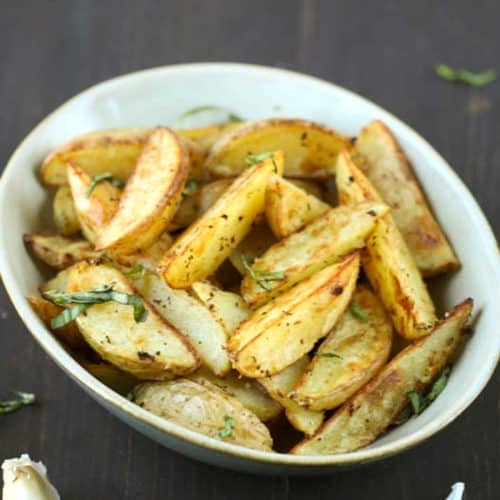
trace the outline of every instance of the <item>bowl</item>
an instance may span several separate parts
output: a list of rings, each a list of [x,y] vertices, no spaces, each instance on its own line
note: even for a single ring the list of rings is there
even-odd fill
[[[325,81],[285,70],[242,64],[206,63],[169,66],[125,75],[94,86],[68,101],[41,122],[23,141],[9,160],[0,183],[0,270],[4,284],[17,311],[31,333],[52,359],[94,399],[125,422],[168,448],[204,462],[252,473],[280,474],[325,473],[341,467],[358,465],[394,455],[427,439],[451,422],[472,403],[487,383],[497,364],[500,344],[496,313],[499,302],[500,267],[496,242],[488,223],[471,194],[443,158],[417,133],[386,111],[356,94]],[[25,298],[27,294],[36,290],[43,277],[23,246],[22,234],[45,227],[47,193],[38,181],[36,173],[41,161],[54,147],[79,134],[98,129],[133,126],[175,125],[176,119],[188,109],[204,105],[223,106],[248,119],[260,119],[272,116],[305,118],[324,123],[348,135],[355,135],[364,124],[376,118],[383,120],[394,132],[410,159],[433,207],[463,265],[460,271],[435,283],[433,293],[441,313],[469,295],[475,299],[475,331],[458,361],[445,391],[424,413],[387,433],[369,446],[354,452],[329,456],[296,456],[252,450],[213,439],[189,430],[149,413],[108,388],[83,369],[63,348],[32,310]]]

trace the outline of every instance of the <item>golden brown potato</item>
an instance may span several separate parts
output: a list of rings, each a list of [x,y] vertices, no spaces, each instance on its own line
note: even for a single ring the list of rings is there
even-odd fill
[[[99,258],[103,253],[94,250],[88,241],[81,239],[71,239],[60,235],[40,234],[25,234],[24,241],[28,249],[39,259],[55,269],[63,269],[77,262],[87,259]]]
[[[53,212],[54,222],[59,233],[65,236],[69,236],[80,231],[80,225],[74,206],[71,191],[68,185],[63,185],[58,188],[54,197],[53,206]]]
[[[350,146],[350,142],[338,133],[322,125],[308,121],[292,119],[270,119],[256,122],[250,122],[226,134],[217,142],[213,146],[207,161],[207,168],[213,175],[221,177],[229,177],[237,175],[243,171],[246,166],[245,160],[249,154],[259,154],[271,151],[282,150],[285,155],[285,168],[284,175],[289,177],[310,178],[324,178],[334,174],[336,157],[341,150]]]
[[[107,302],[93,305],[77,316],[75,322],[86,341],[102,358],[120,369],[141,379],[160,380],[194,371],[200,364],[192,346],[180,332],[161,318],[157,311],[145,300],[141,299],[147,312],[146,320],[138,323],[134,318],[134,309],[129,305],[114,302]],[[112,284],[115,291],[136,296],[136,291],[122,273],[109,265],[99,265],[82,262],[72,268],[67,285],[68,292],[86,291]]]
[[[353,293],[359,270],[359,254],[355,253],[339,263],[327,267],[253,312],[251,316],[239,326],[236,332],[230,339],[228,345],[233,361],[233,366],[242,374],[251,378],[256,378],[274,375],[293,363],[312,349],[315,343],[328,333],[347,306]]]
[[[112,389],[122,395],[128,395],[131,390],[138,384],[139,380],[128,373],[122,371],[110,364],[102,362],[94,363],[84,362],[83,365],[86,370],[90,372],[93,376]]]
[[[250,264],[256,259],[266,252],[277,241],[267,224],[256,222],[250,232],[243,240],[233,251],[229,257],[230,262],[243,277],[247,272],[246,263]]]
[[[281,413],[282,409],[281,405],[276,401],[267,395],[263,388],[257,381],[243,378],[237,372],[231,371],[223,377],[216,376],[210,371],[202,367],[188,378],[202,385],[209,383],[217,386],[226,393],[235,398],[243,404],[243,406],[255,414],[260,420],[265,422],[275,417]]]
[[[199,208],[198,215],[203,214],[208,211],[221,196],[229,187],[233,183],[234,179],[221,179],[216,181],[211,182],[204,185],[200,188],[199,203]]]
[[[300,229],[330,209],[329,205],[323,202],[315,196],[307,193],[302,189],[296,186],[291,182],[278,176],[274,175],[270,178],[266,194],[266,201],[265,205],[266,217],[269,226],[277,238],[283,238]]]
[[[96,248],[101,250],[106,249],[123,254],[132,253],[139,249],[145,249],[149,246],[164,232],[174,215],[181,200],[181,196],[188,173],[188,161],[186,149],[173,132],[165,128],[157,128],[150,136],[142,152],[135,168],[126,185],[121,198],[119,208],[109,223],[101,232],[96,242]]]
[[[361,130],[356,142],[356,149],[365,161],[360,164],[365,174],[383,198],[392,208],[392,215],[408,246],[414,258],[419,269],[424,276],[432,276],[454,268],[458,267],[458,261],[443,232],[432,213],[410,163],[393,135],[383,122],[377,120],[372,122]]]
[[[84,235],[91,243],[95,243],[97,238],[110,221],[117,209],[120,201],[121,193],[121,189],[106,181],[98,182],[89,194],[89,190],[92,186],[92,178],[85,172],[74,161],[67,161],[67,175],[76,214],[81,228]]]
[[[51,320],[56,316],[62,312],[63,308],[47,300],[42,297],[30,294],[27,299],[32,308],[42,321],[46,324],[48,328],[51,328]],[[51,330],[59,340],[71,348],[79,350],[88,346],[74,323],[70,323],[62,327]]]
[[[428,334],[436,321],[434,306],[425,284],[410,252],[392,217],[388,214],[378,221],[374,230],[366,241],[366,253],[363,259],[363,267],[372,286],[391,316],[394,326],[399,334],[411,340]],[[370,182],[354,164],[348,152],[344,152],[339,155],[336,180],[340,199],[342,204],[358,203],[364,200],[380,200],[380,196]]]
[[[367,445],[384,432],[394,419],[409,402],[408,392],[415,391],[420,392],[436,378],[450,360],[460,341],[463,327],[472,310],[472,300],[468,299],[460,304],[425,337],[412,344],[401,352],[366,385],[340,408],[319,430],[314,436],[303,441],[292,449],[292,453],[304,455],[326,455],[349,452]]]
[[[285,415],[293,427],[309,436],[314,434],[321,424],[324,418],[324,413],[315,411],[300,406],[288,396],[304,374],[310,361],[308,356],[304,355],[294,363],[275,375],[259,379],[260,384],[265,388],[269,395],[281,404],[285,409]]]
[[[321,200],[324,195],[325,191],[323,187],[323,183],[321,181],[317,181],[304,179],[290,178],[288,181],[296,187],[304,191],[309,195],[311,195]]]
[[[225,375],[231,368],[226,346],[227,342],[227,334],[223,326],[217,321],[208,308],[185,290],[178,290],[170,287],[156,274],[147,272],[140,276],[131,276],[134,285],[145,299],[153,305],[166,321],[180,331],[189,341],[205,365],[219,376]]]
[[[291,396],[298,403],[310,409],[318,411],[331,409],[340,405],[371,379],[386,362],[391,351],[392,325],[378,298],[366,287],[360,286],[354,294],[352,303],[319,347],[305,373],[298,382]]]
[[[39,288],[40,294],[49,290],[55,290],[66,291],[69,275],[71,271],[71,266],[58,272],[54,277],[40,285]]]
[[[159,265],[159,271],[167,283],[174,288],[186,288],[212,274],[249,232],[256,217],[264,209],[265,192],[268,180],[275,169],[275,165],[283,162],[283,155],[279,152],[273,156],[248,169],[239,177],[232,184],[208,211],[190,226],[179,238],[165,255]]]
[[[389,208],[384,204],[377,202],[364,202],[356,205],[333,208],[299,231],[292,234],[272,246],[260,257],[255,260],[242,281],[241,292],[244,299],[252,308],[262,304],[325,267],[336,262],[344,256],[365,245],[365,240],[373,230],[377,220],[388,212]]]
[[[224,327],[228,336],[232,335],[241,322],[247,318],[250,313],[250,309],[243,299],[236,293],[225,291],[207,281],[194,282],[192,286],[192,291],[199,300],[209,309],[212,314]]]
[[[199,433],[231,443],[259,450],[271,451],[272,439],[266,426],[259,420],[257,416],[246,408],[236,399],[215,386],[207,383],[202,385],[191,380],[181,378],[170,382],[157,382],[141,384],[134,389],[134,402],[145,409],[163,418]]]

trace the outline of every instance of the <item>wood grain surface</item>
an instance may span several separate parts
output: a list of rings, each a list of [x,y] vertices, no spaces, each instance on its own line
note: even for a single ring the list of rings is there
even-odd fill
[[[69,97],[96,82],[142,68],[190,61],[229,61],[252,62],[302,71],[336,82],[379,103],[415,128],[446,158],[475,195],[497,233],[500,226],[500,80],[484,88],[454,86],[435,77],[432,67],[437,61],[478,70],[495,67],[500,71],[500,3],[494,1],[447,0],[321,1],[307,0],[257,1],[230,0],[134,1],[54,1],[0,0],[0,159],[3,166],[16,146],[37,122]],[[0,296],[0,393],[5,395],[11,387],[36,392],[40,404],[0,418],[0,459],[26,452],[45,461],[63,499],[235,499],[361,499],[444,500],[453,481],[465,481],[468,500],[499,498],[499,381],[497,376],[472,406],[444,431],[407,453],[367,467],[318,478],[277,478],[248,476],[206,466],[163,448],[118,421],[82,392],[39,348],[18,318],[2,288]]]

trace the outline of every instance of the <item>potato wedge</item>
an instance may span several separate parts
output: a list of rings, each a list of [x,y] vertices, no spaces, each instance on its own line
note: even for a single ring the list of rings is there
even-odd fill
[[[80,224],[76,213],[70,188],[68,185],[63,185],[58,188],[55,194],[53,202],[53,212],[54,222],[59,233],[64,236],[68,236],[72,235],[80,230]]]
[[[274,375],[293,363],[312,349],[315,343],[328,333],[348,305],[355,287],[359,269],[359,254],[355,253],[339,263],[327,267],[255,311],[247,320],[241,323],[235,334],[230,339],[228,345],[233,361],[233,366],[243,375],[254,378]]]
[[[270,176],[275,171],[275,164],[283,163],[282,153],[278,152],[269,158],[247,170],[239,177],[233,183],[207,212],[194,223],[183,233],[166,254],[159,265],[159,271],[167,283],[174,288],[186,288],[212,274],[229,255],[248,233],[256,216],[263,211],[267,183]]]
[[[330,209],[329,205],[323,202],[315,196],[307,193],[302,189],[296,186],[291,182],[278,176],[274,175],[269,180],[266,196],[265,208],[267,221],[275,236],[279,239],[283,238],[300,229]]]
[[[366,253],[363,260],[363,268],[373,288],[390,314],[397,332],[405,338],[414,339],[428,334],[436,322],[435,309],[428,291],[409,250],[391,215],[389,214],[378,221],[374,230],[366,242]],[[336,178],[341,204],[358,203],[363,200],[380,200],[380,196],[370,182],[355,165],[347,151],[339,155]]]
[[[339,207],[331,209],[299,231],[290,235],[269,248],[263,255],[255,260],[251,266],[252,272],[248,271],[242,282],[241,289],[242,296],[251,307],[260,305],[327,266],[336,262],[344,256],[365,245],[365,240],[373,230],[378,219],[388,213],[388,206],[378,202],[364,202],[356,205]]]
[[[266,393],[260,384],[253,380],[242,378],[237,372],[231,371],[223,377],[217,377],[210,371],[202,367],[188,378],[202,385],[209,383],[215,385],[231,396],[235,398],[243,404],[243,406],[252,412],[262,421],[267,421],[275,417],[281,413],[282,409],[281,405]]]
[[[110,249],[114,252],[124,254],[131,253],[139,249],[144,250],[149,246],[164,232],[174,215],[181,200],[181,196],[188,173],[188,161],[186,149],[173,132],[165,128],[157,128],[150,136],[128,181],[123,192],[118,209],[111,221],[100,234],[96,242],[96,249]]]
[[[230,177],[240,174],[245,168],[245,159],[250,154],[258,154],[270,151],[281,150],[285,153],[285,176],[304,178],[324,178],[334,174],[336,157],[341,150],[351,145],[348,139],[342,136],[337,132],[319,124],[303,120],[283,119],[271,119],[254,122],[250,122],[226,134],[213,145],[206,166],[213,175],[220,177]]]
[[[96,378],[109,387],[120,394],[126,396],[139,382],[139,380],[130,374],[120,370],[111,364],[102,362],[98,363],[87,363],[83,363],[84,368]]]
[[[50,328],[51,319],[58,315],[63,309],[63,308],[47,300],[42,297],[30,294],[27,299],[32,308],[42,321]],[[77,327],[74,323],[70,323],[58,329],[51,330],[58,339],[72,349],[80,350],[88,346],[79,331]]]
[[[90,194],[87,193],[92,184],[92,179],[79,165],[72,161],[67,161],[67,175],[76,214],[81,228],[84,235],[91,243],[95,243],[97,238],[110,221],[118,208],[121,195],[121,189],[106,181],[100,182],[93,188]]]
[[[340,408],[320,429],[314,436],[301,442],[292,449],[292,454],[311,455],[325,455],[350,452],[367,445],[384,432],[394,419],[409,402],[407,393],[413,390],[420,391],[435,379],[449,361],[460,342],[464,325],[472,309],[472,300],[468,299],[453,309],[445,319],[438,323],[430,334],[406,348],[387,365],[366,385]]]
[[[321,200],[325,193],[323,185],[321,181],[308,180],[306,179],[290,178],[288,181],[296,187],[304,191],[309,195],[311,195]]]
[[[292,400],[289,396],[298,382],[304,375],[310,360],[308,356],[304,355],[295,362],[280,372],[270,377],[258,379],[261,385],[265,388],[269,395],[282,405],[285,409],[285,415],[293,427],[309,436],[314,434],[323,422],[324,416],[323,412],[314,411],[298,405],[296,401]]]
[[[39,288],[40,294],[49,290],[54,290],[54,289],[62,291],[66,291],[69,275],[71,271],[72,265],[58,272],[54,277],[40,285]]]
[[[221,180],[214,181],[204,185],[200,189],[198,215],[203,214],[208,211],[221,196],[229,187],[233,183],[234,179],[219,179]]]
[[[170,287],[157,275],[149,272],[140,277],[132,277],[134,285],[145,299],[153,304],[162,317],[182,333],[190,342],[204,364],[219,376],[225,375],[230,369],[230,361],[226,350],[227,336],[224,328],[203,304],[184,290],[177,290]]]
[[[191,380],[183,378],[168,382],[157,382],[141,384],[134,389],[134,402],[143,408],[159,416],[196,432],[231,443],[259,450],[271,451],[272,439],[266,426],[250,411],[246,408],[236,399],[215,386],[207,383],[202,385]]]
[[[71,239],[60,235],[40,234],[25,234],[24,241],[28,249],[39,259],[55,269],[63,269],[81,260],[99,258],[103,253],[94,250],[88,241],[81,239]]]
[[[408,246],[416,262],[417,266],[424,276],[432,276],[458,267],[458,261],[443,232],[429,206],[412,167],[393,134],[382,121],[376,120],[362,129],[356,141],[356,149],[366,161],[362,165],[365,174],[383,198],[392,208],[392,215]]]
[[[207,281],[193,282],[192,290],[198,299],[210,310],[212,314],[223,326],[229,336],[233,334],[241,322],[247,318],[250,313],[250,309],[243,299],[236,293],[225,291]]]
[[[255,223],[250,232],[236,248],[232,252],[229,257],[230,262],[243,277],[248,271],[243,262],[251,263],[266,252],[272,245],[276,243],[276,239],[266,223]]]
[[[159,314],[147,301],[142,300],[148,313],[146,320],[142,322],[135,322],[132,306],[109,302],[93,305],[77,317],[75,321],[80,331],[87,342],[102,358],[120,369],[141,379],[161,380],[194,371],[200,364],[192,346],[178,330],[163,319]],[[89,264],[83,261],[71,269],[67,288],[68,292],[85,291],[112,284],[116,291],[135,295],[135,289],[120,271],[108,265]]]
[[[360,308],[353,311],[362,311],[366,318],[356,316],[348,308],[319,347],[305,373],[298,382],[291,396],[298,403],[310,409],[318,411],[335,408],[344,402],[371,379],[386,362],[391,351],[392,325],[378,298],[366,286],[359,286],[353,296],[353,303]]]

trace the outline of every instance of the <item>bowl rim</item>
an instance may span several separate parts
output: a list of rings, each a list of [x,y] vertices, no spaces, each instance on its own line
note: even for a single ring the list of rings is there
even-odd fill
[[[68,353],[31,309],[15,280],[7,261],[4,230],[0,234],[0,275],[10,299],[24,324],[43,349],[56,364],[98,401],[110,406],[156,431],[164,432],[198,447],[244,459],[264,463],[305,468],[320,466],[353,465],[388,457],[408,449],[424,441],[445,427],[466,409],[482,391],[492,376],[498,362],[499,353],[486,364],[480,382],[462,396],[459,403],[450,406],[435,419],[409,435],[398,438],[395,442],[335,455],[309,456],[294,455],[260,451],[221,441],[190,430],[180,425],[161,418],[145,410],[114,391],[92,376]],[[421,148],[430,154],[460,192],[464,202],[476,218],[488,251],[495,262],[495,258],[492,253],[497,246],[493,231],[477,202],[463,182],[442,156],[421,136],[411,127],[392,114],[363,96],[324,79],[285,69],[253,64],[226,62],[203,62],[160,66],[124,74],[90,86],[64,102],[39,122],[18,145],[7,162],[0,181],[0,223],[5,217],[3,206],[7,181],[14,173],[13,165],[35,135],[56,115],[88,96],[109,90],[113,87],[157,75],[189,71],[254,73],[259,72],[312,83],[317,86],[333,88],[339,95],[344,95],[370,107],[382,116],[388,117]],[[500,264],[497,260],[493,267],[495,274],[500,275]]]

